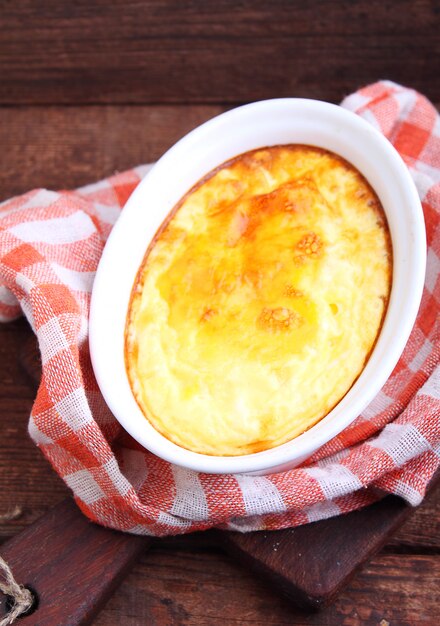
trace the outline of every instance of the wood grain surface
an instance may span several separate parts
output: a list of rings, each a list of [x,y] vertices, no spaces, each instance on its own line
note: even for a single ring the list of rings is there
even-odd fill
[[[188,105],[174,106],[43,106],[1,107],[0,142],[2,150],[0,173],[0,201],[33,188],[42,187],[56,190],[77,187],[140,164],[155,161],[181,137],[198,125],[223,111],[225,107]]]
[[[440,48],[440,2],[426,0],[329,2],[263,1],[174,2],[79,0],[3,0],[0,7],[0,200],[35,187],[70,188],[159,157],[175,140],[196,125],[232,105],[263,97],[300,95],[337,101],[360,85],[386,77],[420,89],[438,105],[440,98],[438,75]],[[440,494],[438,489],[411,517],[387,546],[358,574],[332,606],[312,616],[301,612],[219,549],[211,532],[156,541],[94,621],[98,626],[247,624],[260,626],[284,624],[405,625],[436,625],[440,619]],[[17,357],[30,331],[23,320],[0,326],[0,513],[12,513],[12,519],[0,522],[0,540],[10,539],[69,493],[27,436],[27,418],[35,392]]]
[[[318,613],[308,614],[294,607],[250,573],[245,571],[220,552],[176,546],[171,551],[167,545],[156,545],[140,561],[95,621],[95,626],[137,626],[145,624],[195,626],[283,626],[289,625],[338,626],[390,626],[437,626],[439,617],[438,600],[438,582],[440,575],[440,561],[437,557],[423,555],[399,556],[386,554],[373,559],[358,575],[351,585],[336,601],[334,605]]]
[[[314,1],[284,0],[217,0],[163,1],[105,0],[61,2],[57,0],[16,0],[2,2],[0,31],[1,63],[0,102],[7,104],[52,103],[234,103],[277,96],[303,96],[336,100],[364,84],[386,76],[423,90],[433,99],[440,99],[440,83],[432,77],[432,70],[439,62],[440,50],[438,2],[427,0]]]

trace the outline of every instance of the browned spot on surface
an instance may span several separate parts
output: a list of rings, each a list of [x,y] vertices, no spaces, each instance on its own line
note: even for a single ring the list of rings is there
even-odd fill
[[[304,294],[301,290],[297,289],[292,285],[288,283],[285,287],[284,293],[287,297],[300,298],[304,296]]]
[[[302,322],[302,317],[297,312],[285,307],[268,308],[264,307],[258,319],[258,325],[266,330],[283,331],[291,330],[300,326]]]
[[[296,245],[296,248],[301,251],[302,254],[314,258],[318,257],[323,245],[321,240],[317,234],[311,231],[303,236],[300,240]]]
[[[200,318],[201,323],[202,322],[207,322],[211,320],[214,317],[218,315],[218,311],[215,309],[210,308],[206,308]]]

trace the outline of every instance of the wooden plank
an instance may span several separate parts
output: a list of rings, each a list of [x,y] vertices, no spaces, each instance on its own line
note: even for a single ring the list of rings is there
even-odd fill
[[[179,550],[174,540],[169,546],[166,540],[158,544],[143,557],[94,622],[94,626],[111,626],[122,623],[126,626],[136,626],[140,624],[206,626],[245,625],[260,626],[305,625],[334,626],[338,624],[349,626],[380,626],[383,619],[391,625],[407,625],[436,624],[438,620],[438,582],[440,574],[440,558],[428,555],[404,557],[393,555],[384,555],[374,558],[356,577],[334,605],[313,614],[303,613],[266,584],[219,552],[209,548],[186,550]]]
[[[89,522],[83,515],[71,499],[67,499],[19,535],[2,545],[2,554],[19,582],[33,591],[37,600],[33,612],[21,618],[22,626],[83,626],[89,624],[132,566],[134,562],[152,542],[148,537],[132,536],[100,527]]]
[[[401,499],[394,496],[389,496],[381,501],[352,513],[287,530],[257,533],[221,533],[221,541],[232,557],[237,557],[268,580],[279,590],[293,600],[296,605],[306,608],[319,608],[330,603],[345,586],[359,568],[384,545],[393,532],[410,516],[413,510]],[[436,489],[440,475],[432,482],[431,489]]]
[[[116,0],[109,5],[105,0],[61,3],[56,0],[16,0],[2,6],[0,29],[0,102],[4,104],[58,103],[173,103],[185,101],[195,103],[234,103],[277,96],[305,96],[335,101],[363,84],[385,77],[425,91],[431,99],[440,100],[440,82],[435,78],[440,55],[439,4],[428,0],[402,0],[398,5],[378,0],[332,3],[322,0],[311,3],[283,0],[268,3],[261,0],[222,0],[212,3],[196,0],[188,2],[150,0],[140,3],[134,0]]]
[[[440,573],[440,555],[384,555],[374,558],[354,580],[332,607],[324,609],[318,614],[306,615],[279,595],[279,586],[269,585],[229,561],[212,544],[214,533],[202,533],[195,536],[157,540],[152,556],[145,556],[97,620],[97,624],[131,623],[178,624],[265,624],[380,624],[381,620],[402,624],[435,623],[438,598],[437,578]],[[2,546],[2,552],[19,580],[37,592],[39,604],[35,612],[22,621],[29,626],[69,626],[89,624],[105,599],[109,597],[133,562],[150,544],[148,538],[132,537],[97,527],[87,521],[70,501],[66,501],[25,531]],[[310,561],[311,570],[317,566],[325,569],[329,563],[318,552]],[[342,532],[340,544],[342,558],[346,533]],[[265,539],[270,546],[277,533],[272,533]]]
[[[155,161],[180,138],[196,126],[222,112],[224,107],[214,106],[135,106],[43,107],[8,107],[1,109],[0,142],[2,149],[2,165],[0,169],[0,201],[36,187],[44,187],[52,189],[73,188],[140,164]]]

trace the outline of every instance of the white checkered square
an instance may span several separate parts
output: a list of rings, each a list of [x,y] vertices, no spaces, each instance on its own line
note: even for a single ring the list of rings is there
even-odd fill
[[[84,388],[79,388],[66,396],[55,405],[55,409],[65,423],[66,422],[73,431],[77,431],[86,425],[94,421],[85,398]]]
[[[10,231],[13,235],[25,242],[33,243],[40,242],[59,246],[87,239],[92,233],[96,232],[96,228],[92,220],[87,214],[82,211],[78,211],[64,217],[60,217],[50,218],[46,220],[38,220],[20,223],[12,227]]]
[[[15,295],[4,285],[0,285],[0,302],[5,305],[10,306],[15,306],[19,303]]]
[[[395,494],[403,498],[410,504],[413,506],[417,506],[421,503],[422,499],[421,493],[405,482],[398,480],[395,489]]]
[[[173,514],[168,513],[164,511],[161,511],[158,516],[157,521],[162,524],[166,526],[174,527],[177,529],[186,530],[190,528],[192,524],[191,519],[184,519],[177,517]]]
[[[34,281],[28,276],[27,275],[20,272],[16,274],[16,282],[17,286],[21,288],[25,292],[29,293],[35,285]]]
[[[48,206],[52,204],[57,201],[60,197],[59,193],[47,189],[41,188],[31,195],[23,206],[26,209],[35,208],[39,209],[44,206]]]
[[[324,467],[317,467],[305,468],[304,471],[318,482],[326,498],[331,500],[337,497],[357,490],[363,486],[358,477],[353,474],[347,467],[339,464],[335,464]]]
[[[274,484],[269,480],[262,476],[236,475],[235,477],[241,489],[246,509],[247,515],[260,515],[269,512],[281,513],[286,511],[286,507],[278,490]]]
[[[372,401],[366,408],[362,413],[361,418],[370,420],[376,417],[384,411],[388,409],[394,402],[393,398],[392,398],[385,394],[383,390],[381,390]]]
[[[340,507],[332,501],[324,501],[326,502],[321,502],[306,508],[304,511],[306,514],[309,522],[312,522],[328,518],[339,515],[341,511]]]
[[[47,445],[55,443],[51,438],[44,433],[36,426],[33,416],[31,414],[28,426],[28,431],[31,438],[39,445]]]
[[[417,373],[428,357],[432,352],[434,346],[429,339],[425,339],[424,343],[418,351],[416,355],[413,359],[408,365],[408,367],[413,373]]]
[[[412,177],[416,185],[419,196],[421,201],[424,201],[426,197],[428,192],[431,188],[433,184],[432,178],[425,173],[420,171],[414,167],[411,168]]]
[[[144,483],[148,474],[147,462],[146,461],[145,454],[141,451],[124,448],[122,451],[122,466],[121,470],[126,478],[133,486],[136,491],[138,491]]]
[[[427,255],[427,266],[425,282],[425,286],[428,291],[432,294],[434,293],[435,285],[439,279],[440,273],[440,260],[436,253],[431,249],[429,249]]]
[[[57,263],[52,263],[51,268],[60,280],[64,284],[74,291],[78,291],[86,293],[91,293],[96,272],[94,271],[86,272],[88,271],[78,271],[64,267]]]
[[[38,329],[38,336],[40,345],[42,364],[44,365],[58,353],[69,348],[69,346],[61,327],[58,318],[52,317]]]
[[[115,457],[112,457],[107,463],[103,464],[103,467],[107,473],[112,484],[116,488],[120,495],[125,496],[129,492],[132,487],[129,482],[126,478],[121,472]]]
[[[209,519],[209,510],[204,490],[200,482],[197,472],[176,466],[172,467],[175,482],[176,492],[173,504],[170,510],[171,514],[185,519],[204,520]]]
[[[440,366],[437,367],[430,377],[423,386],[420,391],[421,394],[429,396],[436,399],[440,399]]]
[[[27,297],[24,297],[19,300],[23,313],[28,321],[33,331],[35,332],[35,322],[34,318],[31,304]]]
[[[429,449],[430,445],[427,441],[412,424],[407,424],[389,423],[383,430],[380,435],[367,443],[372,447],[381,449],[392,458],[396,466],[400,467],[409,460]]]
[[[64,479],[67,484],[79,498],[89,505],[103,498],[105,495],[91,474],[88,470],[80,470],[72,474],[64,476]]]

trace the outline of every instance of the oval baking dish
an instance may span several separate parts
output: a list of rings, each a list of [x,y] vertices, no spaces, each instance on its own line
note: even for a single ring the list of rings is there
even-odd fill
[[[96,378],[107,404],[125,429],[142,445],[164,459],[189,468],[210,473],[267,473],[292,467],[300,463],[354,420],[380,390],[398,361],[415,320],[423,288],[426,254],[423,215],[415,186],[404,163],[389,142],[378,131],[354,114],[332,104],[302,99],[277,99],[246,105],[217,117],[188,134],[162,157],[132,194],[110,236],[97,271],[92,297],[90,320],[90,351]],[[342,400],[317,424],[287,443],[259,452],[235,456],[214,456],[191,451],[177,445],[159,433],[144,416],[131,392],[124,361],[124,332],[132,287],[148,246],[167,215],[186,193],[209,172],[228,160],[255,149],[286,144],[310,145],[335,153],[353,165],[367,180],[379,198],[387,218],[393,249],[393,274],[391,294],[385,319],[377,343],[362,373]]]

